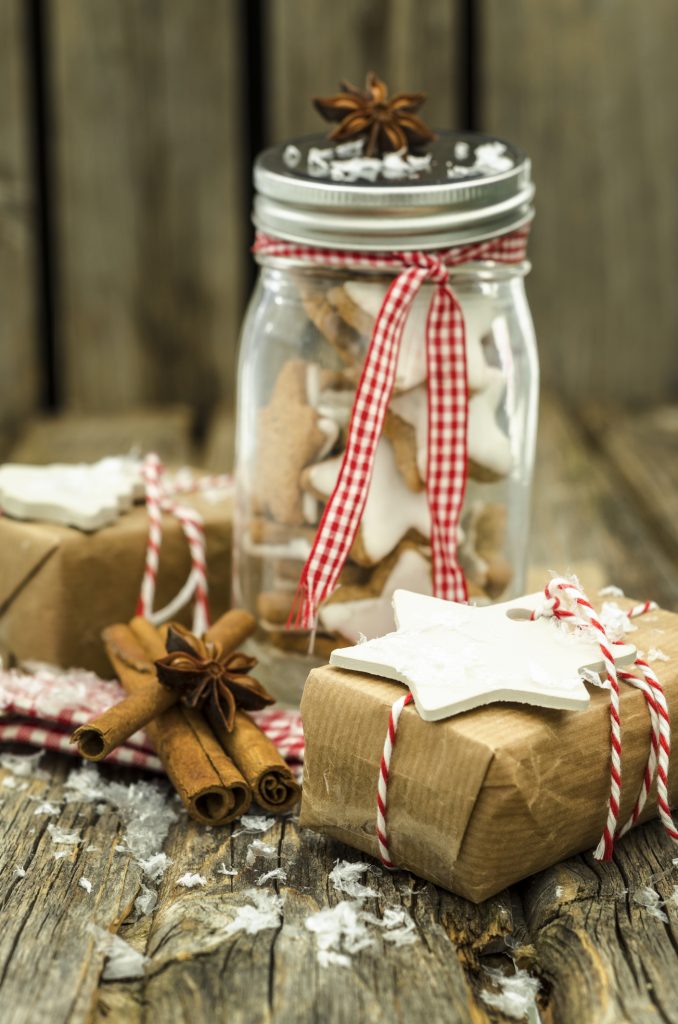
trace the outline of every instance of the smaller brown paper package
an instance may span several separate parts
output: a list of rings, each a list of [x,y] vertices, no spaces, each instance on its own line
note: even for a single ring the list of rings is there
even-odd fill
[[[581,851],[594,849],[601,836],[606,818],[610,779],[610,724],[608,691],[591,686],[591,703],[585,711],[556,711],[515,704],[495,704],[432,723],[424,722],[411,704],[401,714],[390,770],[387,823],[392,858],[397,865],[477,903],[517,881]],[[373,677],[326,666],[312,670],[306,683],[301,708],[306,743],[301,823],[379,858],[375,830],[377,781],[391,705],[404,691],[402,686]],[[619,825],[625,823],[638,796],[649,751],[649,720],[644,698],[638,690],[622,682],[621,701],[623,798]],[[671,660],[653,665],[665,690],[674,721],[678,721],[678,615],[659,610],[633,621],[639,628],[625,639],[644,652],[656,646]],[[668,773],[672,802],[678,802],[678,765]],[[653,787],[641,822],[656,815]]]
[[[112,672],[101,641],[101,630],[114,622],[126,621],[134,616],[143,574],[148,533],[148,519],[145,506],[140,504],[123,514],[115,524],[91,533],[59,525],[0,518],[0,651],[5,659],[44,661],[64,667],[79,666],[96,672],[105,678]],[[182,495],[181,502],[199,510],[204,519],[211,614],[215,620],[230,607],[232,498],[215,501],[196,495]],[[189,548],[177,519],[165,513],[155,607],[160,609],[179,592],[190,571]],[[191,608],[178,615],[178,620],[190,626]]]

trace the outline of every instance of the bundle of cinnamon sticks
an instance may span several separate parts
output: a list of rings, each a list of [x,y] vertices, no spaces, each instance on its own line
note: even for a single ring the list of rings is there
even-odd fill
[[[300,787],[275,746],[242,708],[257,708],[274,701],[259,683],[247,674],[254,661],[236,652],[238,647],[254,630],[257,622],[249,613],[235,609],[222,616],[202,638],[191,637],[181,626],[156,628],[144,618],[136,617],[128,624],[113,625],[102,632],[105,649],[128,697],[88,724],[77,729],[72,737],[85,759],[101,760],[139,729],[143,727],[190,816],[205,825],[227,824],[247,811],[253,799],[264,810],[273,814],[288,811],[300,798]],[[220,703],[220,691],[228,700]]]

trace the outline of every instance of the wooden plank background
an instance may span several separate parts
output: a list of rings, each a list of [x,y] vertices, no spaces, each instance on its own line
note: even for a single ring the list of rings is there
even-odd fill
[[[634,0],[453,0],[350,0],[332,5],[315,0],[66,0],[0,0],[0,434],[50,399],[61,410],[86,413],[186,402],[200,417],[233,402],[237,336],[251,281],[248,170],[256,147],[322,127],[308,97],[332,91],[343,76],[357,81],[373,66],[396,88],[428,89],[427,115],[434,126],[474,127],[499,133],[523,145],[533,159],[538,192],[530,289],[545,377],[570,404],[602,398],[629,405],[652,405],[678,396],[678,290],[673,283],[678,259],[678,132],[672,106],[678,90],[678,8],[669,0],[640,5]],[[42,263],[49,269],[45,283],[35,269]],[[33,212],[42,203],[45,223]]]

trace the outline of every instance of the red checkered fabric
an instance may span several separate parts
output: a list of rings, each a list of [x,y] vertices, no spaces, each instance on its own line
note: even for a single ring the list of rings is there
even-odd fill
[[[62,671],[43,665],[36,665],[32,671],[0,671],[0,742],[16,742],[78,756],[77,746],[69,743],[71,732],[125,697],[124,692],[117,682],[103,680],[92,673],[81,670]],[[270,708],[251,714],[258,725],[275,744],[284,758],[293,763],[303,762],[304,742],[299,711]],[[162,773],[163,768],[144,732],[140,730],[106,758],[108,762]]]
[[[477,261],[516,263],[525,259],[529,227],[483,242],[432,252],[369,253],[305,247],[259,234],[253,247],[256,254],[288,259],[331,268],[397,272],[377,315],[354,403],[346,445],[336,485],[328,501],[300,579],[296,614],[290,617],[296,627],[314,629],[320,604],[332,593],[356,535],[367,499],[377,445],[394,384],[403,328],[414,300],[425,280],[436,285],[427,319],[426,344],[429,400],[427,489],[431,521],[432,568],[434,593],[444,599],[466,601],[466,583],[457,559],[458,530],[467,477],[468,388],[464,321],[461,308],[449,283],[449,268]]]

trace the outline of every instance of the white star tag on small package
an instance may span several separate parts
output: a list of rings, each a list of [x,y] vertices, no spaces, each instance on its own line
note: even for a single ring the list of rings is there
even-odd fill
[[[517,702],[554,709],[575,710],[587,708],[590,699],[582,675],[604,673],[604,663],[592,629],[566,626],[551,616],[530,620],[530,614],[541,607],[545,598],[541,592],[498,605],[481,608],[434,598],[398,589],[393,599],[397,632],[333,652],[329,663],[334,666],[376,675],[404,683],[411,690],[417,710],[424,720],[433,721],[494,702]],[[633,664],[637,649],[628,643],[612,647],[617,667]]]
[[[5,514],[16,519],[42,521],[75,527],[84,531],[94,531],[111,524],[125,511],[129,509],[135,499],[143,497],[144,491],[140,461],[133,456],[107,457],[93,464],[54,464],[43,466],[15,464],[8,463],[0,467],[0,506]]]

